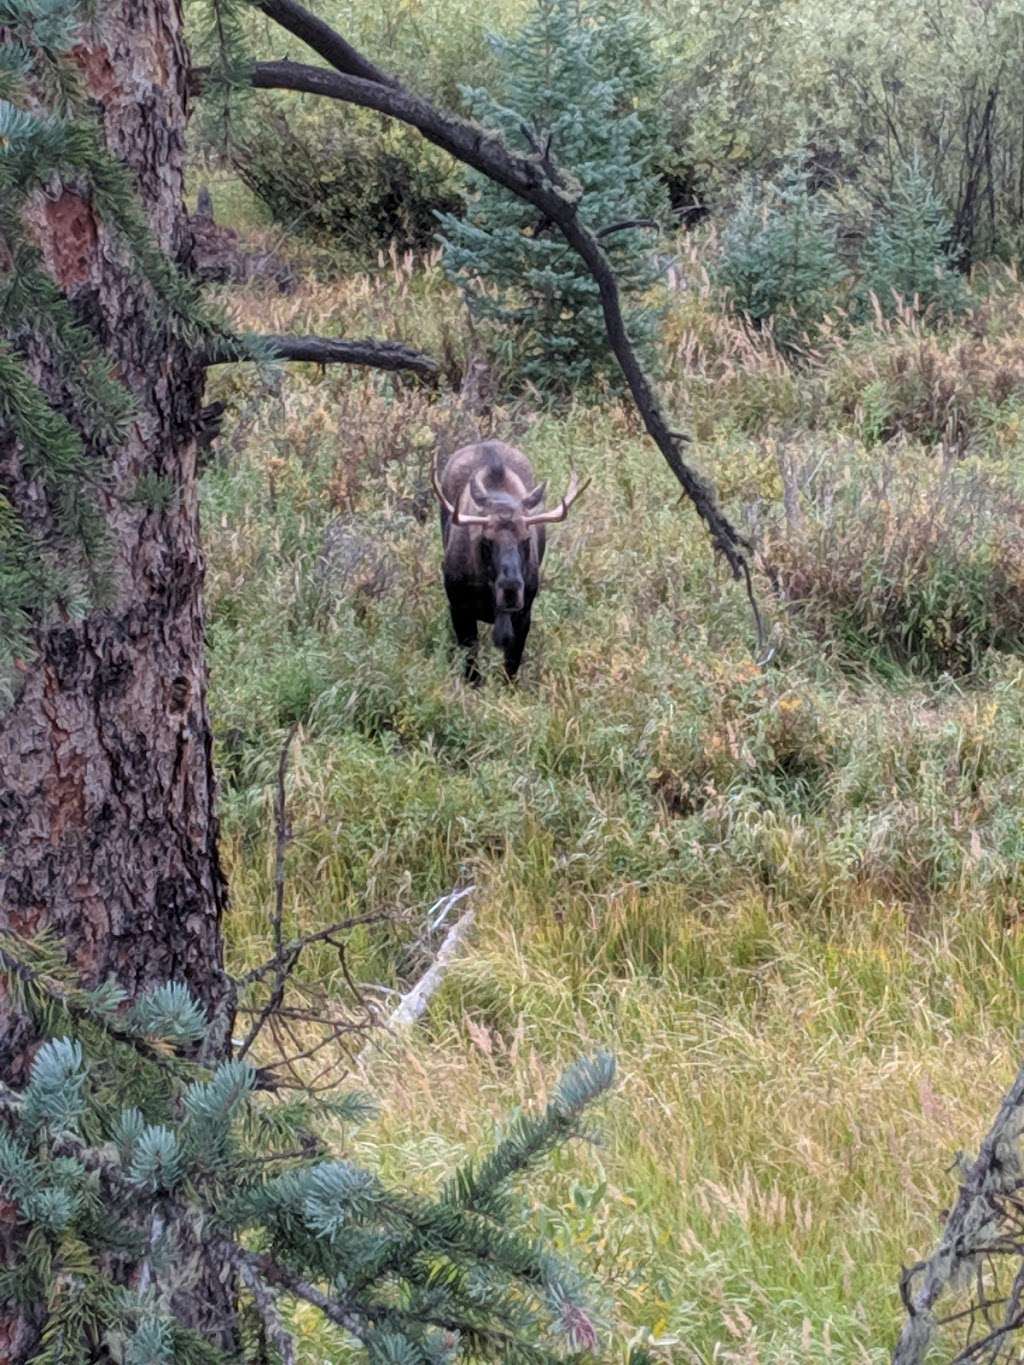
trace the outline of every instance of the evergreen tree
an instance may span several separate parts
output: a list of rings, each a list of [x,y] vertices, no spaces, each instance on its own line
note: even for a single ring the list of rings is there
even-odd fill
[[[637,219],[661,221],[668,215],[667,196],[651,165],[660,147],[661,127],[654,102],[658,71],[647,21],[611,0],[537,0],[535,11],[519,33],[510,39],[491,38],[505,81],[498,100],[483,90],[467,87],[462,94],[479,122],[500,132],[508,144],[529,153],[548,148],[560,167],[572,172],[584,193],[581,217],[595,231]],[[464,290],[475,315],[502,323],[506,359],[525,378],[544,388],[566,390],[612,373],[596,284],[582,263],[527,205],[482,176],[473,175],[465,219],[441,215],[446,267]],[[631,339],[648,350],[656,334],[659,314],[645,297],[658,278],[649,228],[629,227],[604,239],[624,297],[632,303],[626,319]]]
[[[774,181],[749,180],[723,230],[719,255],[713,267],[713,278],[722,288],[730,307],[759,329],[770,323],[780,345],[797,345],[811,332],[834,303],[843,272],[838,246],[834,209],[827,195],[810,191],[805,173],[791,169]]]
[[[968,304],[968,289],[956,268],[952,223],[944,211],[931,183],[919,164],[911,161],[885,200],[861,251],[860,268],[861,279],[857,294],[861,316],[869,316],[876,305],[889,314],[901,303],[939,317],[957,312]]]

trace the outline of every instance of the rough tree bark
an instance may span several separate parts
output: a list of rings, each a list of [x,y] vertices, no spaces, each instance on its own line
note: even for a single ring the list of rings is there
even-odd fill
[[[0,719],[0,926],[30,935],[48,928],[61,936],[84,983],[95,983],[113,974],[132,994],[150,983],[175,979],[187,981],[214,1019],[210,1051],[223,1051],[231,1021],[231,990],[223,964],[220,930],[226,888],[218,861],[203,641],[203,561],[198,540],[196,448],[204,367],[171,335],[75,183],[51,184],[30,213],[49,270],[110,355],[114,370],[136,399],[137,415],[128,440],[117,450],[92,449],[111,476],[99,493],[112,542],[114,594],[110,607],[42,631],[14,705]],[[180,4],[159,0],[114,0],[100,8],[75,56],[101,119],[107,146],[133,172],[155,238],[173,260],[184,261],[191,245],[183,205],[187,60]],[[0,437],[0,488],[33,525],[47,516],[38,485],[26,476],[13,443]],[[18,1082],[27,1062],[27,1029],[0,1013],[0,1075]],[[61,378],[41,346],[32,356],[35,377],[59,403]],[[166,496],[148,507],[136,491],[140,477],[160,478]]]
[[[197,449],[209,436],[201,399],[206,365],[247,356],[226,337],[221,355],[196,352],[180,339],[96,212],[82,183],[54,176],[24,214],[50,274],[109,357],[112,371],[133,395],[136,410],[127,440],[106,448],[69,409],[60,367],[41,335],[16,338],[22,356],[53,405],[79,426],[100,476],[93,487],[109,534],[111,593],[106,604],[83,617],[38,627],[13,705],[0,712],[0,933],[59,936],[80,983],[92,987],[113,976],[132,998],[157,982],[184,981],[204,1008],[210,1025],[202,1054],[212,1061],[229,1053],[235,989],[224,967],[221,923],[227,892],[219,862],[204,650],[203,571],[197,504]],[[171,260],[188,269],[193,244],[183,196],[189,67],[181,0],[104,0],[74,53],[109,151],[132,172],[154,239]],[[176,1232],[179,1264],[197,1257],[201,1280],[185,1293],[169,1286],[177,1319],[229,1354],[237,1349],[232,1276],[200,1247],[201,1232],[166,1208],[159,1221]],[[413,349],[388,343],[273,337],[263,347],[283,359],[358,364],[434,377],[438,364]],[[44,488],[29,472],[11,432],[0,427],[0,493],[35,531],[45,531],[52,514]],[[24,1083],[39,1038],[0,980],[0,1084]],[[0,1309],[0,1365],[16,1365],[36,1354],[46,1306]],[[19,1256],[18,1231],[0,1203],[0,1267]],[[10,268],[0,242],[0,270]]]
[[[184,980],[205,1007],[211,1024],[206,1050],[216,1056],[229,1047],[233,991],[223,963],[221,924],[227,890],[218,859],[204,645],[203,562],[198,536],[196,454],[204,370],[200,359],[172,336],[78,185],[52,180],[27,214],[48,269],[111,358],[113,370],[134,396],[138,411],[127,440],[117,449],[89,448],[106,473],[98,493],[111,540],[113,591],[108,607],[39,631],[15,702],[0,718],[0,928],[31,936],[47,930],[59,935],[83,984],[93,985],[113,975],[133,996],[151,983]],[[191,244],[183,206],[187,60],[180,4],[166,0],[106,0],[75,53],[110,151],[133,171],[153,235],[172,260],[185,261]],[[28,476],[12,438],[0,431],[0,489],[30,525],[45,525],[48,512],[40,486]],[[231,1289],[211,1273],[192,1303],[179,1304],[181,1318],[221,1345],[230,1345]],[[0,995],[0,1078],[16,1085],[23,1081],[36,1041],[29,1021]],[[45,1315],[40,1305],[0,1315],[0,1361],[20,1362],[34,1354]],[[62,392],[59,370],[37,338],[28,356],[35,378],[59,406]],[[140,477],[160,480],[165,496],[147,503],[137,495]],[[0,1259],[18,1257],[6,1223],[0,1231]],[[194,1247],[193,1234],[183,1229],[182,1255]]]
[[[191,350],[160,320],[159,311],[75,183],[51,182],[28,215],[49,270],[111,359],[113,370],[134,396],[138,412],[129,439],[116,450],[89,446],[105,476],[99,495],[113,550],[114,599],[111,607],[40,631],[15,704],[0,719],[0,926],[25,935],[48,929],[61,935],[84,985],[113,976],[133,995],[156,981],[183,980],[204,1004],[212,1025],[206,1049],[212,1057],[225,1052],[232,1018],[232,988],[224,970],[220,928],[226,890],[218,861],[203,641],[203,562],[198,533],[196,448],[209,440],[201,398],[206,366],[247,357],[246,346],[225,336],[216,352]],[[179,0],[118,0],[106,6],[75,53],[112,154],[132,170],[155,239],[172,260],[187,269],[193,240],[183,201],[189,65]],[[263,351],[284,360],[353,364],[436,378],[438,362],[398,343],[276,336],[263,339]],[[32,526],[44,525],[48,512],[38,484],[26,473],[13,440],[0,429],[0,491]],[[0,1000],[0,1078],[20,1082],[31,1057],[32,1033]],[[36,337],[30,359],[34,376],[58,407],[62,401],[61,371]],[[138,496],[142,478],[161,491],[157,500]]]

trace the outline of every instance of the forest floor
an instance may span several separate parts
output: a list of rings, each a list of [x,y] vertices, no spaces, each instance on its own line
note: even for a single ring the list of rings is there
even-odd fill
[[[716,313],[695,247],[666,317],[666,395],[731,514],[758,531],[762,561],[804,606],[781,602],[762,573],[758,588],[775,630],[775,660],[760,671],[745,596],[713,559],[702,527],[628,409],[613,396],[557,406],[526,397],[492,406],[480,429],[520,444],[555,492],[574,464],[594,481],[564,527],[553,530],[520,688],[503,686],[489,646],[486,686],[467,690],[451,661],[429,461],[474,427],[451,393],[378,374],[293,366],[270,386],[241,366],[214,371],[209,392],[230,408],[203,480],[212,681],[234,964],[266,958],[274,887],[274,777],[284,735],[297,722],[289,779],[288,932],[380,909],[393,921],[352,935],[347,964],[360,981],[403,987],[428,906],[457,885],[475,884],[473,936],[412,1039],[381,1046],[350,1081],[377,1094],[382,1114],[355,1141],[383,1172],[429,1183],[487,1140],[514,1104],[536,1104],[566,1061],[602,1046],[616,1053],[620,1083],[595,1117],[601,1141],[562,1151],[532,1187],[537,1227],[596,1277],[617,1360],[647,1335],[676,1361],[882,1362],[900,1323],[899,1271],[932,1246],[955,1186],[954,1153],[977,1145],[1017,1064],[1024,949],[1019,912],[1024,846],[1024,668],[1013,652],[1013,582],[1024,438],[1024,300],[1012,281],[993,281],[991,303],[969,329],[933,338],[906,318],[824,341],[796,368]],[[314,258],[292,296],[233,287],[224,298],[243,327],[397,338],[464,365],[473,338],[438,266],[394,259],[338,279]],[[328,524],[339,523],[343,551],[327,574],[317,567]],[[343,1359],[310,1334],[306,1360]],[[342,977],[325,954],[314,968]]]

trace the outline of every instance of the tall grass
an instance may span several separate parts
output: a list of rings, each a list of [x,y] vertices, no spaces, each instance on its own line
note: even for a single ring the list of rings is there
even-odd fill
[[[627,410],[601,403],[490,410],[476,428],[517,440],[556,490],[574,464],[595,479],[567,525],[554,531],[521,686],[465,689],[450,658],[434,509],[423,510],[429,460],[474,423],[447,398],[387,377],[295,369],[270,393],[240,370],[222,369],[213,384],[232,416],[204,480],[213,690],[227,859],[235,901],[227,927],[236,964],[266,957],[273,858],[271,787],[281,737],[300,724],[289,783],[288,913],[306,930],[370,907],[403,912],[392,928],[353,939],[350,956],[364,981],[402,986],[402,951],[432,900],[460,881],[477,884],[475,936],[416,1037],[371,1052],[365,1077],[385,1109],[361,1140],[374,1161],[428,1183],[516,1102],[530,1103],[568,1057],[600,1041],[617,1052],[623,1078],[595,1144],[562,1155],[536,1193],[537,1226],[582,1260],[602,1284],[612,1360],[644,1338],[665,1361],[881,1362],[897,1329],[899,1269],[931,1244],[953,1185],[952,1154],[976,1141],[1014,1067],[1024,955],[1019,917],[1024,847],[1024,671],[1016,656],[979,642],[966,674],[908,669],[896,653],[880,666],[871,582],[847,605],[871,637],[836,649],[835,616],[774,604],[779,663],[759,673],[743,597],[714,565],[698,524]],[[698,457],[739,517],[756,519],[802,564],[820,604],[835,575],[827,545],[815,549],[815,505],[790,527],[779,451],[811,450],[832,469],[883,469],[931,490],[942,438],[918,428],[881,450],[848,402],[853,367],[899,385],[887,356],[923,343],[896,323],[831,344],[799,372],[725,322],[696,271],[672,307],[673,403],[695,418]],[[262,329],[389,334],[438,351],[457,372],[474,344],[436,269],[393,258],[372,276],[304,283],[292,298],[235,295],[239,322]],[[357,583],[319,569],[326,527],[339,519],[389,565]],[[987,425],[975,457],[1002,490],[1013,486],[1014,425],[972,397],[964,407]],[[836,546],[869,546],[879,514],[867,476],[839,519]],[[308,1360],[345,1358],[309,1325]]]

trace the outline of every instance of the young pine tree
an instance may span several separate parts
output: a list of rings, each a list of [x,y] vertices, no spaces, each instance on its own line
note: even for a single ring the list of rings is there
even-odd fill
[[[857,294],[861,315],[870,316],[876,305],[887,315],[901,304],[937,318],[961,311],[968,303],[969,291],[956,266],[952,225],[927,175],[917,163],[909,161],[900,180],[887,197],[862,249],[860,264],[861,281]]]
[[[535,11],[520,32],[510,39],[491,38],[504,78],[499,100],[480,88],[462,91],[477,120],[501,132],[511,146],[528,153],[549,149],[557,164],[573,173],[582,191],[581,218],[595,231],[634,219],[664,220],[668,210],[666,191],[651,167],[662,135],[653,100],[658,73],[649,26],[643,18],[611,0],[537,0]],[[445,260],[449,272],[464,289],[474,314],[500,323],[510,367],[543,389],[567,390],[613,375],[595,282],[558,233],[547,229],[532,209],[489,180],[473,176],[464,220],[441,214]],[[633,341],[648,348],[657,333],[658,315],[647,296],[657,278],[651,228],[631,227],[609,235],[604,241],[629,308],[626,323]]]
[[[783,346],[797,346],[812,333],[832,304],[843,275],[832,205],[826,195],[811,192],[804,174],[792,169],[774,181],[749,180],[723,230],[719,255],[713,269],[713,278],[723,290],[729,307],[759,329],[771,325],[775,339]]]

